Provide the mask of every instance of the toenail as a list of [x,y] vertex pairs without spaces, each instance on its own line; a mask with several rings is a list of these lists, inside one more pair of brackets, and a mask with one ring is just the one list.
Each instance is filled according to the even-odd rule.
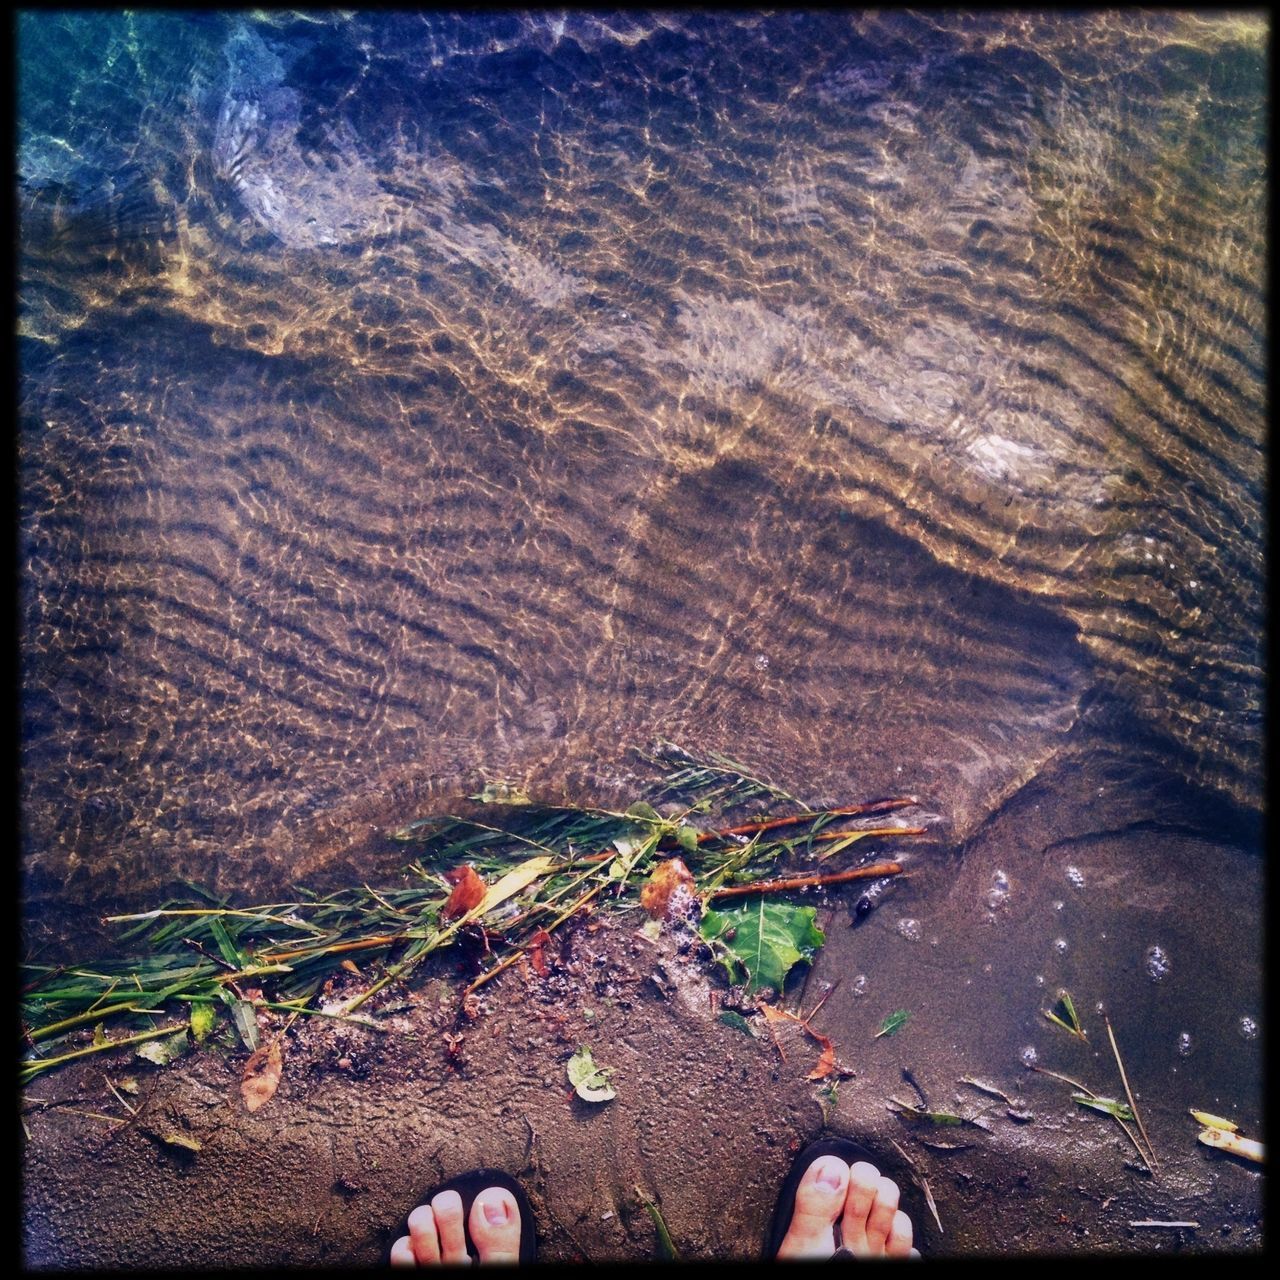
[[843,1186],[843,1173],[838,1164],[832,1160],[823,1164],[816,1179],[817,1184],[836,1191]]
[[491,1225],[497,1226],[505,1224],[509,1219],[508,1207],[505,1200],[483,1201],[483,1210],[486,1221]]

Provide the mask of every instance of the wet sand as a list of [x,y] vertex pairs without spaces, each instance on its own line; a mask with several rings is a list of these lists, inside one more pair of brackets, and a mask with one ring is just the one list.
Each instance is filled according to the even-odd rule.
[[[243,1049],[214,1047],[162,1069],[126,1059],[105,1074],[136,1079],[138,1117],[120,1127],[82,1113],[127,1117],[104,1085],[102,1063],[74,1066],[31,1085],[25,1106],[24,1246],[27,1265],[91,1267],[370,1265],[384,1258],[416,1196],[439,1179],[485,1163],[517,1171],[533,1196],[543,1259],[646,1260],[661,1256],[636,1186],[658,1203],[682,1258],[754,1257],[794,1150],[822,1132],[849,1133],[875,1151],[918,1204],[926,1180],[942,1226],[921,1208],[916,1241],[927,1255],[1254,1252],[1263,1244],[1263,1170],[1199,1146],[1188,1106],[1233,1118],[1249,1136],[1263,1138],[1261,1042],[1240,1036],[1239,1017],[1259,1012],[1261,861],[1256,852],[1193,831],[1185,796],[1156,774],[1127,779],[1152,805],[1149,822],[1121,821],[1107,794],[1116,772],[1067,764],[1048,769],[970,840],[961,859],[942,839],[909,852],[910,880],[855,929],[847,923],[856,892],[831,897],[818,913],[828,935],[810,975],[788,991],[788,1007],[807,1010],[835,983],[814,1022],[853,1073],[834,1090],[804,1079],[817,1060],[817,1046],[784,1028],[780,1054],[762,1027],[754,1039],[718,1019],[725,984],[667,936],[654,943],[639,933],[640,912],[569,927],[549,951],[550,975],[515,969],[486,988],[474,1020],[460,1013],[457,995],[472,961],[441,962],[435,976],[382,999],[384,1036],[315,1018],[288,1033],[283,1083],[262,1111],[248,1115],[237,1093]],[[1069,1085],[1026,1069],[1024,1054],[1106,1096],[1124,1098],[1096,1004],[1106,1006],[1160,1169],[1153,1177],[1111,1120],[1073,1104]],[[616,1100],[594,1107],[572,1097],[564,1062],[584,1042],[615,1074]],[[978,1120],[985,1128],[920,1126],[891,1112],[889,1098],[918,1102],[905,1067],[935,1108]],[[1078,1043],[1041,1016],[1059,985],[1072,991],[1090,1043]],[[904,1007],[912,1016],[896,1035],[872,1040],[885,1014]],[[1162,945],[1169,969],[1158,983],[1147,972],[1147,948]],[[1018,1118],[999,1100],[960,1082],[967,1076],[1008,1093]],[[1133,1221],[1198,1222],[1198,1228],[1132,1228]],[[165,1142],[173,1133],[201,1143],[198,1153]]]

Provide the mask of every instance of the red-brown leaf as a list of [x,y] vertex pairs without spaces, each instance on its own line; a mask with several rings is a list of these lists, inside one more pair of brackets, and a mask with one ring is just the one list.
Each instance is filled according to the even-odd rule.
[[544,929],[540,928],[535,932],[530,945],[529,956],[533,966],[540,977],[546,977],[550,971],[544,953],[545,944],[550,941],[550,934]]
[[836,1071],[836,1065],[834,1047],[829,1040],[823,1048],[818,1062],[814,1070],[810,1072],[806,1078],[810,1080],[820,1080]]
[[[812,1080],[819,1080],[839,1071],[836,1062],[834,1045],[830,1038],[812,1028],[807,1019],[775,1006],[761,1003],[760,1008],[770,1026],[771,1033],[773,1022],[788,1021],[798,1023],[806,1034],[821,1046],[821,1053],[816,1067],[806,1078]],[[775,1036],[775,1044],[785,1060],[785,1054]]]
[[277,1036],[268,1045],[262,1046],[251,1055],[244,1068],[241,1084],[241,1093],[247,1109],[252,1113],[266,1103],[274,1094],[282,1076],[283,1062],[280,1041]]
[[486,890],[486,884],[472,866],[466,865],[445,872],[445,879],[454,886],[453,890],[442,911],[442,918],[446,920],[453,919],[464,915],[475,907],[483,900]]

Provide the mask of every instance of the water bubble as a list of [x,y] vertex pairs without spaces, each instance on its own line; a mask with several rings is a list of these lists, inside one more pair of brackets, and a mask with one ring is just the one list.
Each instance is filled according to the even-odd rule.
[[1065,909],[1065,903],[1060,900],[1055,900],[1052,904],[1053,909],[1060,912]]
[[1029,1067],[1034,1066],[1038,1061],[1038,1053],[1034,1046],[1028,1045],[1023,1048],[1020,1053],[1020,1059],[1025,1067]]
[[1082,889],[1085,885],[1085,877],[1083,872],[1077,867],[1073,865],[1069,865],[1066,869],[1066,878],[1072,886],[1078,889]]
[[1171,967],[1171,963],[1167,954],[1158,944],[1154,944],[1147,949],[1144,959],[1144,966],[1147,973],[1153,982],[1159,982],[1167,976]]
[[1242,1037],[1248,1040],[1252,1040],[1256,1038],[1258,1034],[1258,1026],[1255,1019],[1247,1015],[1240,1018],[1238,1026],[1239,1032]]
[[864,974],[858,974],[854,980],[852,987],[853,993],[855,997],[860,997],[866,994],[868,987],[868,977]]
[[1193,1045],[1192,1038],[1189,1032],[1184,1031],[1178,1036],[1177,1045],[1177,1051],[1180,1056],[1187,1057],[1193,1052]]
[[754,664],[757,670],[764,671],[769,667],[769,659],[767,655],[763,653],[758,653],[754,660]]
[[1053,943],[1053,948],[1059,955],[1065,955],[1068,950],[1068,941],[1064,938],[1056,938]]
[[1042,987],[1046,984],[1043,975],[1035,975],[1034,982],[1037,987]]
[[1010,890],[1009,878],[1002,870],[997,869],[991,876],[991,887],[985,895],[985,900],[989,908],[994,910],[1004,904],[1008,898]]
[[919,941],[922,935],[919,921],[913,918],[902,918],[897,921],[897,931],[901,936],[910,941]]

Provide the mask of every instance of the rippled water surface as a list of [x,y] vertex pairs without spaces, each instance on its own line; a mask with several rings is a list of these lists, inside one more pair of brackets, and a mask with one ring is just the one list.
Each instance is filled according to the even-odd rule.
[[24,851],[34,894],[136,889],[179,875],[232,887],[399,861],[378,831],[502,776],[551,794],[626,794],[636,768],[626,749],[657,737],[732,754],[818,799],[910,790],[964,835],[1047,764],[1102,741],[1124,769],[1157,759],[1203,793],[1248,811],[1260,808],[1267,30],[1263,17],[1211,13],[990,16],[883,14],[173,14],[28,13],[18,22]]

